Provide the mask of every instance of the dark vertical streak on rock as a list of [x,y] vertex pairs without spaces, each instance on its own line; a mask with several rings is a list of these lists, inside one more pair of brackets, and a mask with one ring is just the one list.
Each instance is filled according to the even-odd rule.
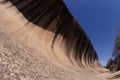
[[[22,2],[23,1],[25,0],[13,0],[14,6],[15,5],[16,5]],[[12,1],[12,0],[11,0],[11,1]]]

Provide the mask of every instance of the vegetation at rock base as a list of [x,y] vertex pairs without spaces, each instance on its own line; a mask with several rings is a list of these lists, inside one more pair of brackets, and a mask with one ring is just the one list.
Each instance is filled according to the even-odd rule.
[[[106,69],[107,68],[111,71],[115,72],[120,70],[120,29],[117,30],[118,31],[115,41],[115,43],[112,54],[112,58],[109,59],[106,65]],[[120,28],[120,26],[118,27]]]
[[114,59],[114,60],[110,58],[108,61],[107,66],[106,64],[106,68],[111,69],[109,70],[115,72],[120,70],[120,56],[119,56]]

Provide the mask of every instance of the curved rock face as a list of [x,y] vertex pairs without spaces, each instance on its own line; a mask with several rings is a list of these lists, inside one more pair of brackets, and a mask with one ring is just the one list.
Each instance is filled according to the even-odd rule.
[[[0,63],[1,70],[1,74],[0,76],[2,80],[6,79],[11,80],[17,79],[20,80],[59,80],[57,79],[64,80],[74,80],[72,79],[79,80],[105,80],[105,78],[100,76],[97,72],[104,72],[101,67],[98,61],[98,57],[95,50],[92,45],[89,39],[81,27],[76,21],[71,14],[65,5],[62,0],[0,0],[0,45],[1,65]],[[6,67],[2,69],[3,62]],[[13,69],[13,65],[15,68],[15,73]],[[7,69],[8,73],[7,75],[5,71]],[[87,77],[90,76],[92,77]]]
[[[10,0],[12,4],[16,6],[16,7],[24,16],[27,20],[31,22],[37,26],[42,28],[49,32],[51,32],[55,35],[46,35],[46,42],[44,43],[51,44],[48,46],[50,46],[54,54],[59,56],[60,55],[61,57],[61,53],[58,52],[54,49],[56,48],[60,50],[65,57],[69,59],[70,62],[74,64],[74,62],[78,64],[76,65],[82,66],[83,64],[89,66],[95,66],[95,62],[96,64],[98,60],[98,57],[90,41],[85,33],[81,27],[75,20],[72,16],[71,14],[66,7],[62,0],[50,0],[52,1],[46,0],[35,0],[37,1],[31,0]],[[3,3],[7,3],[7,1],[3,1]]]

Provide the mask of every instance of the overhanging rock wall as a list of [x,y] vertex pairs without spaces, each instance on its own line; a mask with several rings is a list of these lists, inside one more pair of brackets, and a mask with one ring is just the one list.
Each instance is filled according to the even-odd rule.
[[[77,65],[81,66],[83,65],[90,66],[94,67],[92,66],[98,65],[98,57],[95,50],[94,49],[89,39],[81,27],[75,20],[65,5],[62,0],[50,0],[52,1],[46,0],[11,0],[9,1],[14,5],[15,5],[18,10],[23,14],[26,19],[39,27],[43,28],[44,29],[53,33],[55,35],[46,35],[46,37],[49,37],[49,41],[47,38],[47,42],[51,45],[49,45],[51,48],[54,54],[58,55],[58,57],[60,53],[55,50],[56,48],[61,50],[62,51],[63,51],[64,56],[68,58],[71,62],[72,64],[77,63]],[[8,0],[4,1],[2,2],[4,3],[8,3],[6,2],[10,0]],[[60,41],[59,36],[59,35],[62,37]],[[9,6],[12,7],[12,6],[13,5]]]
[[[1,57],[1,64],[3,64],[8,67],[1,68],[1,73],[0,77],[3,77],[0,79],[6,79],[13,80],[19,77],[20,80],[53,80],[51,79],[59,80],[57,79],[64,80],[70,80],[74,79],[79,80],[105,80],[104,77],[100,77],[97,73],[99,73],[98,68],[102,69],[98,61],[98,57],[96,52],[89,39],[85,33],[84,31],[71,14],[65,5],[62,0],[0,0],[0,51],[2,56]],[[7,68],[8,74],[4,74]],[[12,70],[13,65],[15,68],[15,70]],[[10,76],[14,76],[14,79]],[[38,75],[40,77],[37,79]],[[7,75],[8,77],[5,76]]]

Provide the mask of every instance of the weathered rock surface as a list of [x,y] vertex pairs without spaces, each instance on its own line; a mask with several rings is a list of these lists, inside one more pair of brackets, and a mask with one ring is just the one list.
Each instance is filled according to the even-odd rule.
[[[68,10],[62,0],[9,0],[0,0],[0,80],[108,80],[113,78],[114,77],[115,78],[114,73],[113,75],[109,73],[105,69],[101,67],[98,61],[98,57],[96,52],[93,47],[89,39],[79,24],[77,23]],[[116,76],[120,74],[118,72]]]

